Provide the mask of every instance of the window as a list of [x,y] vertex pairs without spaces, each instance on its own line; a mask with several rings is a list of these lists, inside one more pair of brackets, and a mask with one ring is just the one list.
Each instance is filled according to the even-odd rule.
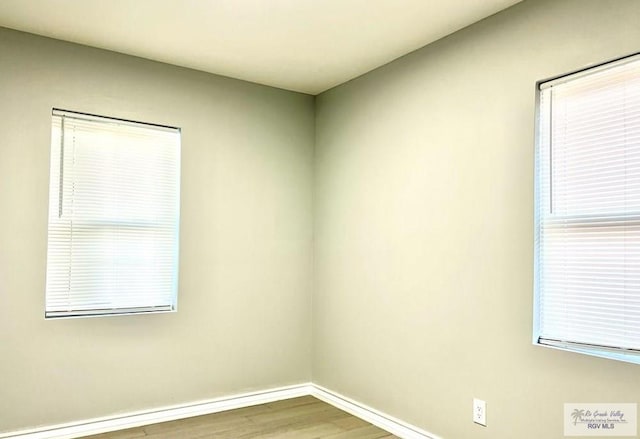
[[167,311],[176,310],[178,266],[180,129],[139,123],[58,110],[52,110],[52,129],[45,317],[61,317]]
[[636,55],[539,84],[539,95],[536,158],[535,292],[534,343],[621,360],[640,363],[640,56]]

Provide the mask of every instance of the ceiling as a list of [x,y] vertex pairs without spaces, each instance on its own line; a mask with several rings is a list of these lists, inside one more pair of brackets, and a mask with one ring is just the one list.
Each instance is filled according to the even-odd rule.
[[0,0],[0,26],[97,47],[244,80],[314,95],[358,76],[512,5],[521,0]]

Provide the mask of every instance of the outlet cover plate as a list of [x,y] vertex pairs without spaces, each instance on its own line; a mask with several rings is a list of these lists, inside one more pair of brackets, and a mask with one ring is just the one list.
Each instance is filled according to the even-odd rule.
[[483,426],[487,426],[486,419],[486,401],[475,398],[473,400],[473,422]]

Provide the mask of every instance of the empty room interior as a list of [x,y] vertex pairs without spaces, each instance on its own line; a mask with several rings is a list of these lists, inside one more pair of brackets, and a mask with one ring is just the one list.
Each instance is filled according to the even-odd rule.
[[[640,162],[640,2],[636,0],[346,1],[137,1],[0,0],[0,438],[69,438],[134,428],[144,437],[152,424],[251,407],[295,407],[295,397],[340,409],[385,431],[351,436],[336,424],[316,430],[243,434],[210,430],[196,437],[235,437],[491,439],[535,439],[593,435],[638,437],[636,414],[640,396],[640,222],[631,173]],[[579,115],[581,140],[614,119],[616,143],[560,145],[573,131],[572,104],[597,88],[592,81],[624,81],[624,102],[599,119],[588,119],[608,97],[588,95]],[[81,139],[104,134],[159,141],[139,155],[126,151],[96,155]],[[600,424],[588,418],[579,405],[625,410],[626,415]],[[108,219],[82,221],[83,203],[98,203]],[[132,184],[121,193],[136,201],[117,208],[109,188]],[[124,301],[96,311],[95,298]],[[90,235],[101,245],[87,250],[79,242]],[[622,203],[617,192],[622,173],[626,179]],[[106,186],[112,185],[88,202],[83,196]],[[145,180],[147,170],[165,181]],[[578,187],[581,170],[591,180]],[[157,201],[169,203],[147,216]],[[152,437],[192,437],[176,432]],[[94,264],[109,259],[110,271]],[[394,37],[405,46],[392,48]]]

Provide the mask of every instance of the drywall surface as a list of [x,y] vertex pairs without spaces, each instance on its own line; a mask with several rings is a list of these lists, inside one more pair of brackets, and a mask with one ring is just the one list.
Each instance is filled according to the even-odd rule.
[[[312,185],[314,126],[314,97],[234,80],[0,28],[0,304],[0,432],[148,409],[306,381],[310,379],[312,232]],[[167,314],[73,319],[44,321],[44,309],[51,113],[53,107],[182,128],[181,222],[178,313]]]
[[[638,51],[640,38],[640,2],[634,0],[526,1],[316,98],[316,177],[314,335],[314,382],[446,438],[534,439],[563,437],[563,402],[640,402],[640,366],[532,346],[534,111],[536,81]],[[472,424],[472,397],[487,400],[487,428]]]

